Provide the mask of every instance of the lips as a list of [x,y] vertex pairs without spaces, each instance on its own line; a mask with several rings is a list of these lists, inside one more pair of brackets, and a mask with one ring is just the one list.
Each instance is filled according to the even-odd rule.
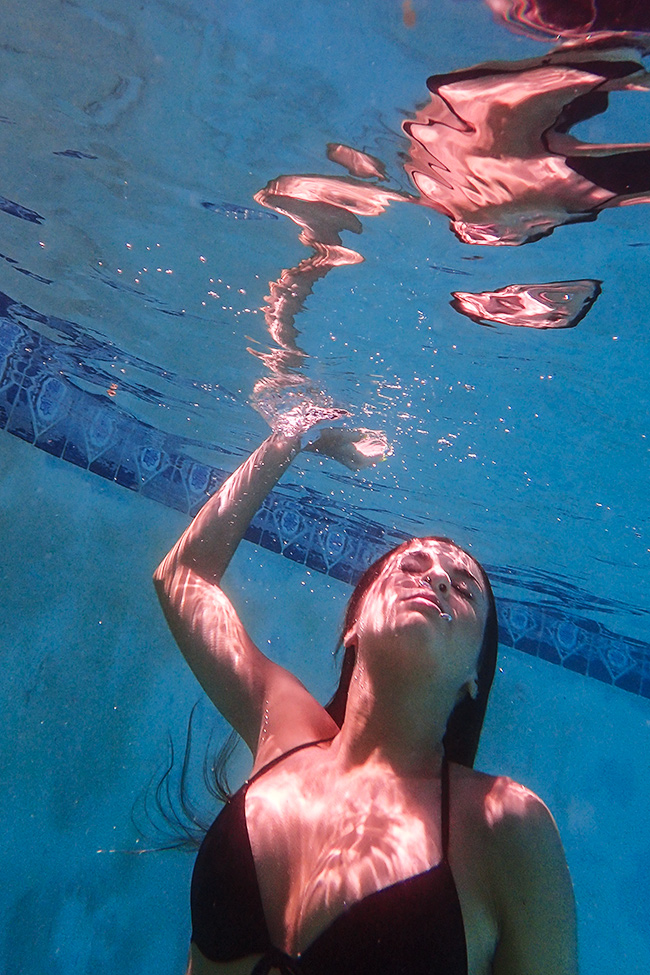
[[435,607],[441,616],[443,613],[443,608],[433,592],[422,589],[415,589],[410,591],[401,598],[405,601],[410,601],[417,600],[426,602],[426,603]]

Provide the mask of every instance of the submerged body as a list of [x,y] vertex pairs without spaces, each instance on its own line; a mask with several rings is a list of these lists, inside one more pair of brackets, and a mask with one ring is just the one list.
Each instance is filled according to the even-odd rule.
[[[218,582],[253,513],[299,449],[298,441],[274,435],[240,468],[198,516],[155,574],[159,595],[175,637],[209,696],[247,743],[254,756],[253,779],[231,799],[208,834],[197,859],[192,891],[193,935],[188,971],[196,975],[259,975],[272,971],[305,975],[426,972],[435,975],[576,975],[572,889],[557,831],[548,810],[536,796],[507,779],[490,777],[445,759],[443,742],[453,709],[480,694],[482,641],[490,611],[489,582],[471,557],[446,540],[414,539],[386,557],[348,614],[343,642],[352,662],[342,719],[336,720],[293,675],[266,658],[252,643]],[[335,451],[331,434],[324,442],[329,454],[345,454],[351,445],[342,438]]]
[[[325,776],[325,780],[334,786],[334,802],[325,802],[320,789],[308,790],[302,801],[312,809],[307,817],[292,815],[291,799],[296,776],[287,766],[298,751],[312,750],[320,745],[306,745],[274,761],[285,772],[277,783],[266,769],[253,783],[249,816],[267,823],[269,806],[277,808],[276,796],[282,795],[283,827],[272,831],[286,863],[292,863],[296,829],[308,854],[297,875],[302,884],[302,896],[293,899],[289,890],[272,889],[270,904],[277,906],[284,900],[295,919],[289,926],[273,909],[266,915],[257,878],[257,865],[279,854],[278,847],[248,833],[245,808],[250,788],[245,786],[226,807],[209,832],[198,856],[192,883],[193,941],[203,955],[216,959],[237,958],[256,951],[262,953],[261,969],[271,963],[283,970],[322,975],[332,971],[353,971],[360,975],[384,971],[405,971],[430,975],[467,972],[462,913],[448,861],[449,819],[449,777],[446,765],[441,783],[440,855],[437,862],[413,875],[409,872],[409,859],[420,860],[429,843],[416,805],[426,808],[431,797],[418,788],[415,805],[412,796],[404,796],[389,809],[374,780],[364,808],[350,808],[350,784],[358,801],[365,796],[356,775],[352,784]],[[320,930],[302,931],[301,920],[320,906],[321,916],[333,915]],[[293,951],[278,947],[286,927],[296,943]],[[390,861],[407,876],[391,883]],[[374,841],[384,851],[382,860],[372,856]],[[374,798],[379,798],[380,813],[372,817]],[[344,897],[344,908],[336,914],[333,907]],[[247,880],[240,888],[241,871]]]
[[[550,815],[534,796],[507,780],[492,778],[454,765],[450,772],[448,807],[453,824],[445,851],[440,778],[397,778],[383,762],[370,761],[344,775],[339,771],[334,745],[311,745],[282,759],[227,805],[228,819],[219,829],[223,811],[206,839],[194,871],[192,973],[250,973],[258,962],[267,960],[283,971],[314,973],[424,973],[444,975],[535,970],[527,967],[491,967],[500,937],[499,919],[522,912],[531,863],[523,842],[527,833],[545,831],[546,861],[562,863],[561,848]],[[570,918],[553,917],[560,903],[555,890],[549,889],[545,913],[551,935],[556,939]],[[232,863],[223,856],[226,843],[237,858],[237,871],[249,880],[241,893],[232,880]],[[541,922],[539,917],[530,920],[532,930]],[[334,958],[336,969],[326,967]]]

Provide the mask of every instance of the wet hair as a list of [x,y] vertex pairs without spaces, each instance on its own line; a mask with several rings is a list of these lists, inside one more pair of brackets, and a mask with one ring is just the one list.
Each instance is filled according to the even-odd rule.
[[[487,615],[477,665],[478,694],[474,699],[468,694],[458,701],[449,716],[443,741],[446,760],[472,768],[474,763],[496,666],[498,646],[498,623],[496,605],[490,582],[484,569],[476,559],[447,537],[430,536],[421,540],[441,543],[468,556],[478,568],[488,603]],[[388,561],[402,550],[406,551],[412,541],[407,541],[387,552],[370,566],[359,579],[347,607],[340,643],[356,621],[362,600]],[[326,709],[335,722],[341,727],[344,719],[350,683],[356,660],[356,647],[350,645],[345,648],[338,687]]]

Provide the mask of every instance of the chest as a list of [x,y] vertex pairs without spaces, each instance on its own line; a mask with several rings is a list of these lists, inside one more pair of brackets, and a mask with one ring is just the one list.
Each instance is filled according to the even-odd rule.
[[440,781],[406,785],[373,775],[362,775],[331,779],[326,775],[292,775],[285,772],[252,784],[246,797],[246,822],[267,924],[273,941],[293,955],[301,951],[351,905],[384,888],[426,871],[441,859],[440,816]]

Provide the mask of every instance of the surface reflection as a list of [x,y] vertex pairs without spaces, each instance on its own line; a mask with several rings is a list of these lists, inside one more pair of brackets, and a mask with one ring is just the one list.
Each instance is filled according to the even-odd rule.
[[474,245],[522,245],[549,235],[560,225],[594,220],[603,209],[649,201],[650,188],[650,144],[596,144],[582,142],[568,133],[575,125],[607,110],[609,92],[648,89],[650,79],[635,51],[626,46],[605,48],[567,47],[527,61],[490,63],[428,79],[431,101],[402,126],[411,143],[404,165],[420,194],[420,203],[448,216],[451,229],[461,241]]
[[[575,126],[607,111],[610,92],[647,91],[650,77],[641,61],[647,42],[636,5],[630,3],[616,20],[604,6],[562,14],[571,41],[540,57],[514,62],[491,62],[427,79],[431,100],[401,125],[409,147],[402,155],[403,166],[418,194],[390,187],[386,164],[375,156],[344,143],[328,143],[327,159],[347,170],[348,175],[284,174],[272,180],[254,196],[257,203],[276,215],[288,217],[299,229],[299,240],[311,253],[270,282],[263,313],[272,345],[249,350],[266,368],[253,390],[252,403],[274,429],[289,423],[292,432],[315,422],[352,416],[345,406],[336,406],[327,391],[306,375],[308,355],[300,345],[296,319],[317,282],[335,268],[362,263],[364,256],[343,237],[344,232],[361,235],[362,219],[383,214],[392,203],[405,203],[434,210],[450,219],[450,228],[461,242],[475,246],[517,246],[538,241],[564,225],[595,220],[604,209],[650,202],[650,143],[585,142],[570,133]],[[587,277],[576,281],[512,283],[496,291],[452,293],[452,307],[476,322],[542,329],[572,328],[585,316],[600,293],[600,281]],[[496,14],[519,24],[537,24],[556,31],[561,13],[552,5],[511,0],[488,0]],[[386,441],[373,430],[372,447]],[[598,40],[583,31],[596,25]]]
[[646,0],[557,0],[485,0],[497,17],[512,28],[531,37],[571,40],[582,40],[588,36],[592,38],[609,37],[613,31],[640,34],[650,31],[650,8]]
[[[314,175],[285,175],[273,180],[255,196],[256,202],[292,220],[300,229],[299,240],[313,252],[294,267],[284,269],[276,280],[271,282],[263,311],[267,328],[274,345],[268,350],[248,349],[260,359],[269,372],[255,383],[251,400],[254,407],[274,429],[305,425],[352,416],[347,410],[335,406],[327,392],[313,383],[302,371],[308,355],[298,344],[299,333],[295,321],[315,283],[336,267],[353,265],[364,261],[361,254],[343,244],[341,233],[346,230],[359,235],[363,231],[359,216],[373,216],[384,212],[390,202],[404,199],[405,195],[362,180],[358,176],[381,180],[385,180],[385,170],[380,160],[345,145],[328,144],[328,157],[356,175],[347,177],[334,177]],[[390,451],[381,431],[365,430],[359,448],[364,456],[383,457]]]
[[376,157],[348,146],[336,143],[327,143],[327,157],[332,161],[344,166],[352,176],[363,178],[374,177],[383,180],[387,179],[386,174],[386,165]]
[[512,326],[545,329],[574,327],[587,313],[601,292],[600,282],[593,279],[554,282],[545,284],[527,284],[511,285],[495,291],[477,293],[465,292],[453,292],[451,305],[458,311],[479,324],[490,325],[502,324]]

